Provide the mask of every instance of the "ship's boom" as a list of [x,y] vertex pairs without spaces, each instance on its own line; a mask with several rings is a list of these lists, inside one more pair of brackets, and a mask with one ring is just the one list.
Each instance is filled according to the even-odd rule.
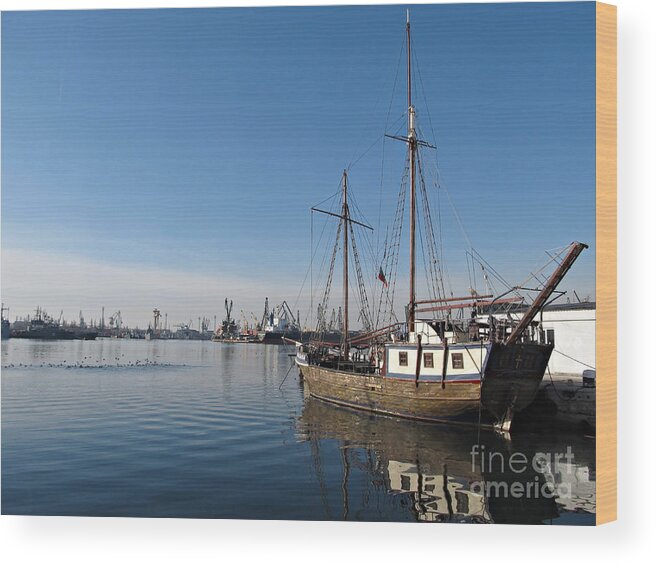
[[588,245],[578,242],[573,242],[565,258],[557,267],[547,282],[545,286],[528,309],[522,318],[506,340],[507,345],[516,342],[538,313],[546,304],[548,300],[580,254]]

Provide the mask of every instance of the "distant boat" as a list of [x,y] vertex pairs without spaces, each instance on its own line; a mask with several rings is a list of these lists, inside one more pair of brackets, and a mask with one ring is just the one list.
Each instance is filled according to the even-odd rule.
[[294,315],[286,301],[283,301],[282,304],[269,310],[268,301],[268,297],[265,301],[265,308],[262,321],[260,325],[261,329],[258,333],[258,339],[261,343],[270,344],[284,344],[285,340],[298,341],[302,341],[310,338],[310,332],[303,332],[298,317]]
[[75,332],[62,327],[59,322],[50,317],[43,309],[37,308],[35,317],[27,322],[26,329],[18,330],[12,330],[11,335],[12,338],[36,339],[49,340],[67,340],[80,339]]
[[[535,397],[546,369],[554,345],[542,341],[533,321],[548,302],[555,289],[586,245],[576,241],[562,251],[554,271],[520,320],[481,316],[523,299],[515,287],[502,295],[481,295],[471,289],[469,296],[457,297],[446,294],[440,268],[441,257],[434,247],[435,238],[423,173],[424,165],[418,149],[435,148],[419,138],[415,107],[412,101],[410,20],[406,24],[407,83],[407,135],[389,135],[407,145],[406,175],[402,182],[395,222],[390,233],[396,238],[386,250],[387,264],[396,273],[403,221],[406,191],[409,186],[410,206],[409,299],[405,309],[405,320],[382,324],[369,308],[355,241],[355,228],[372,229],[352,217],[349,201],[347,171],[343,172],[341,212],[336,213],[314,208],[318,212],[339,218],[323,307],[326,312],[335,259],[340,242],[343,255],[343,311],[340,344],[330,344],[324,340],[320,326],[326,322],[320,316],[317,333],[311,341],[297,344],[296,363],[310,395],[342,406],[428,422],[452,422],[475,425],[490,425],[506,432],[510,430],[514,415],[530,404]],[[429,298],[418,300],[416,294],[416,266],[418,207],[423,213],[421,225],[426,233],[420,236],[428,278]],[[356,264],[356,281],[352,283],[359,293],[360,315],[365,331],[355,338],[349,332],[349,260]],[[389,273],[381,267],[378,276],[385,290],[381,291],[381,303],[392,302],[394,297]],[[453,319],[452,311],[472,311],[471,318]],[[431,313],[421,319],[422,312]]]
[[224,304],[226,312],[226,317],[222,322],[221,328],[217,328],[212,338],[212,341],[225,342],[241,342],[246,340],[240,340],[240,332],[235,320],[232,316],[233,305],[233,301],[226,298]]
[[11,328],[9,320],[4,317],[4,313],[9,309],[4,307],[3,303],[0,308],[1,332],[1,339],[4,340],[9,339],[11,335]]
[[70,327],[65,329],[74,332],[74,339],[79,339],[88,341],[90,340],[94,340],[98,337],[99,333],[97,329],[86,327]]

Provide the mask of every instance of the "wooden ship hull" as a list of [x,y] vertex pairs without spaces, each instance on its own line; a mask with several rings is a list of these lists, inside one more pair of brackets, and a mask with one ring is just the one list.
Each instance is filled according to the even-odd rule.
[[[414,420],[438,423],[454,423],[497,427],[505,431],[509,431],[513,416],[528,406],[536,396],[550,356],[552,346],[543,344],[514,344],[508,345],[495,343],[488,346],[482,373],[471,375],[420,375],[417,379],[373,373],[366,373],[308,364],[297,360],[302,377],[310,395],[321,400],[357,409]],[[480,344],[472,344],[471,348],[478,353]]]

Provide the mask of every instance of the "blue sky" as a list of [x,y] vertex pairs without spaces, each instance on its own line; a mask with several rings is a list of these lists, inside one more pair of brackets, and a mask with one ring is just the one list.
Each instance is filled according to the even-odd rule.
[[[361,156],[405,111],[403,67],[395,81],[404,33],[405,6],[28,12],[2,13],[2,294],[13,315],[25,314],[39,304],[73,318],[81,308],[89,319],[98,315],[100,306],[121,311],[126,322],[143,325],[154,306],[180,321],[221,313],[224,296],[231,296],[238,308],[259,313],[265,296],[307,309],[308,284],[298,296],[309,264],[310,207],[335,192],[343,169]],[[415,74],[417,112],[425,133],[436,145],[441,178],[461,216],[473,245],[508,279],[518,282],[545,257],[544,251],[579,239],[591,245],[562,286],[594,297],[595,7],[586,3],[415,6],[411,10],[414,48],[420,74]],[[381,165],[382,141],[357,162],[350,171],[353,194],[368,220],[378,228],[393,211],[404,155],[404,145],[386,141]],[[465,239],[445,208],[443,229],[446,257],[454,286],[466,292]],[[381,192],[380,169],[386,171]]]

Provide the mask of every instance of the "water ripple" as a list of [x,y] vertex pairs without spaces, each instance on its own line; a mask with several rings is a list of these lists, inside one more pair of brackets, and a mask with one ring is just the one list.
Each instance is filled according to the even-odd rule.
[[[6,514],[312,519],[389,520],[415,521],[428,512],[444,520],[443,501],[414,491],[418,465],[430,485],[443,477],[445,464],[452,474],[453,497],[464,509],[465,499],[475,509],[463,472],[469,460],[467,440],[451,430],[444,434],[327,406],[305,398],[295,373],[278,389],[289,367],[288,351],[282,347],[233,345],[208,342],[149,342],[133,340],[98,340],[90,342],[33,342],[22,339],[2,343],[2,511]],[[563,516],[594,516],[585,505],[586,493],[582,493],[571,511],[561,504]],[[492,520],[491,515],[469,517],[461,512],[452,521]],[[409,478],[397,483],[394,473],[398,471]]]

